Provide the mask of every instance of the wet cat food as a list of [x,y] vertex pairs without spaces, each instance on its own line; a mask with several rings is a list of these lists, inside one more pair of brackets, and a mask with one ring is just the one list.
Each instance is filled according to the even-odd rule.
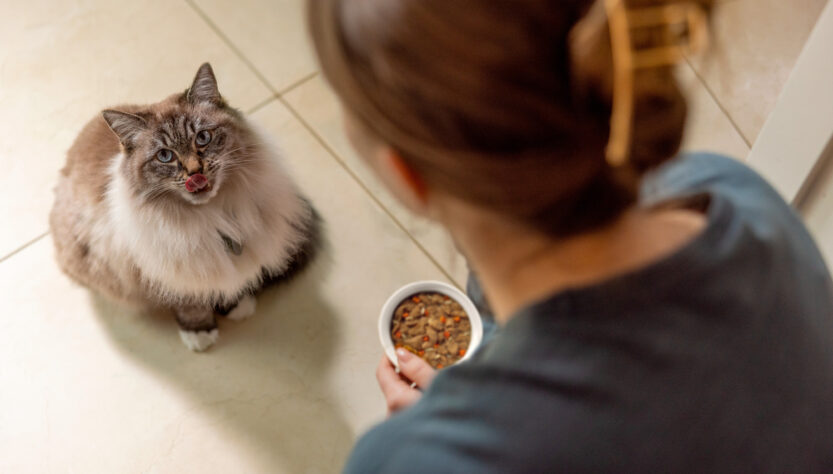
[[471,341],[472,327],[468,316],[459,303],[446,295],[434,292],[424,292],[409,296],[396,307],[391,323],[390,334],[396,348],[401,347],[419,356],[436,369],[450,366],[464,357]]

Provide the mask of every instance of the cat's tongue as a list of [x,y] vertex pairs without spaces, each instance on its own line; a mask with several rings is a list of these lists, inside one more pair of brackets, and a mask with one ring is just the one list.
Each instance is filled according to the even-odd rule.
[[203,174],[197,173],[188,178],[185,184],[186,190],[191,193],[198,192],[206,188],[209,184],[208,180]]

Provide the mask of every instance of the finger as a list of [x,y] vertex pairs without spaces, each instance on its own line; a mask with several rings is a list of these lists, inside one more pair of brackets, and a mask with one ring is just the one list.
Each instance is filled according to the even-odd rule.
[[389,416],[401,410],[409,407],[418,401],[421,395],[419,391],[412,389],[409,382],[404,381],[387,359],[384,357],[377,368],[376,375],[385,400]]
[[397,356],[399,363],[401,373],[410,380],[416,383],[418,387],[424,389],[428,387],[436,374],[436,372],[427,362],[411,353],[401,348],[397,350]]
[[377,369],[376,374],[377,380],[386,400],[389,400],[410,389],[409,384],[402,380],[399,374],[396,373],[395,369],[388,359],[384,355]]

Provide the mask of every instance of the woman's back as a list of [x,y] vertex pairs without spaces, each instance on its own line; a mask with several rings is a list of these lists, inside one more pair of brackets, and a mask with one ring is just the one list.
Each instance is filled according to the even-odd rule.
[[833,287],[820,255],[797,216],[760,177],[740,163],[712,155],[694,155],[671,162],[645,181],[642,203],[686,200],[697,206],[707,206],[708,226],[696,239],[669,257],[637,271],[593,286],[560,292],[515,314],[495,339],[469,363],[440,373],[419,404],[370,432],[358,444],[346,472],[537,472],[541,471],[588,472],[611,471],[642,472],[830,472],[833,468],[833,343]]

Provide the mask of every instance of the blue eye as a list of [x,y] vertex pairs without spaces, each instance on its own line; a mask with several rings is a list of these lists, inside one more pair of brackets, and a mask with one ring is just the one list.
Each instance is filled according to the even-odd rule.
[[165,149],[163,149],[158,152],[156,156],[159,161],[163,163],[168,163],[172,160],[173,156],[173,154],[171,150]]
[[196,136],[195,142],[199,146],[205,146],[211,141],[212,137],[211,132],[204,130],[199,132]]

